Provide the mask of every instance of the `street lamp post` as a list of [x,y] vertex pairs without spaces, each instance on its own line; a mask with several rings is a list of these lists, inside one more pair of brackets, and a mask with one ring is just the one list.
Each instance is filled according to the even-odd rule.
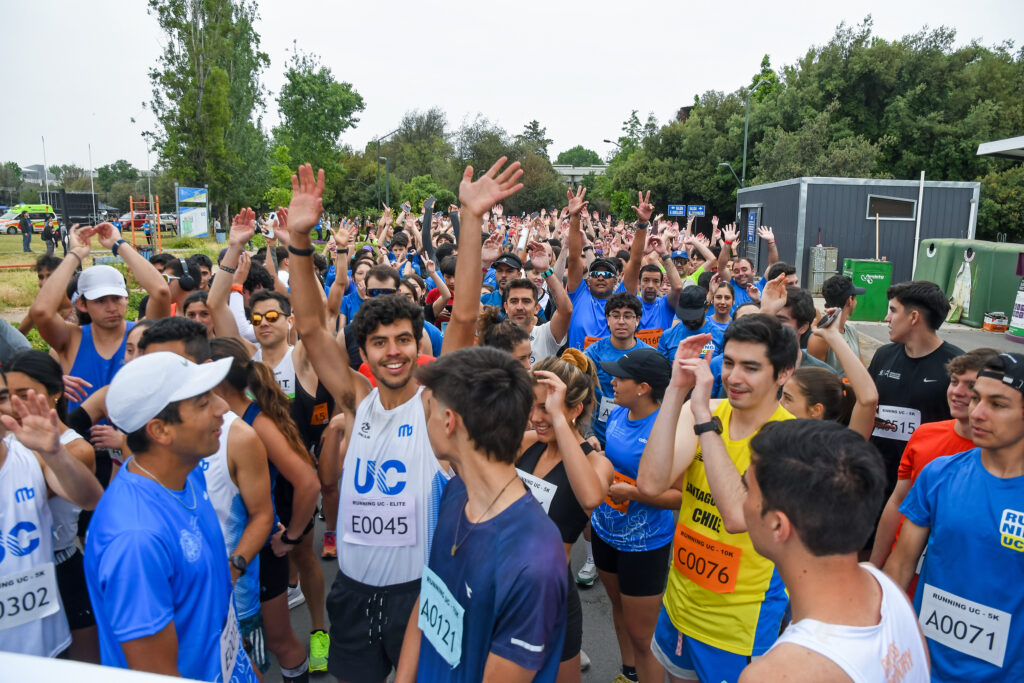
[[386,178],[385,197],[385,205],[390,206],[389,181],[389,165],[387,157],[378,157],[378,165],[381,158],[385,163]]
[[380,204],[379,172],[380,160],[380,144],[382,140],[387,138],[396,133],[402,129],[396,129],[385,135],[381,136],[376,139],[376,149],[378,157],[376,175],[376,185],[377,203]]
[[738,185],[743,186],[740,179],[731,165],[727,162],[718,162],[718,167],[724,166],[728,168],[734,177]]
[[605,143],[612,144],[619,148],[621,151],[621,144],[618,143],[614,141],[608,139],[604,139],[603,142]]
[[752,94],[761,86],[770,83],[766,80],[762,79],[748,91],[745,101],[745,114],[744,137],[742,171],[741,175],[740,186],[745,188],[745,177],[747,156],[749,117],[749,100]]

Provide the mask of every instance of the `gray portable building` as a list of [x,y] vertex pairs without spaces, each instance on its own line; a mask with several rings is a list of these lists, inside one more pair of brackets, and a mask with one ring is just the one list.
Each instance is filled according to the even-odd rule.
[[893,262],[893,283],[911,279],[919,240],[930,238],[974,238],[980,189],[979,182],[930,181],[818,177],[802,177],[738,190],[736,214],[742,246],[739,253],[752,259],[757,270],[762,273],[767,265],[767,246],[757,238],[756,225],[772,226],[775,234],[780,259],[795,266],[802,285],[807,286],[811,280],[810,247],[820,244],[838,248],[838,269],[842,271],[842,260],[848,258],[874,258],[876,246],[875,215],[880,214],[878,241],[879,255]]

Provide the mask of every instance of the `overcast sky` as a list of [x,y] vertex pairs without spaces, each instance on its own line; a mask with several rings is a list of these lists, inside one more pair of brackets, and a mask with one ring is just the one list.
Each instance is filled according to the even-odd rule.
[[[1005,41],[1024,42],[1024,3],[1020,0],[850,0],[842,3],[777,0],[766,2],[592,1],[588,3],[539,0],[493,3],[478,0],[369,2],[290,0],[263,0],[257,27],[271,62],[262,79],[269,92],[264,119],[267,129],[277,121],[276,97],[293,41],[303,50],[318,54],[339,80],[351,82],[367,103],[358,127],[343,134],[342,141],[360,150],[366,142],[395,128],[406,110],[442,106],[452,128],[480,113],[515,134],[531,119],[539,120],[553,140],[552,155],[581,143],[605,156],[612,147],[601,140],[615,139],[632,108],[666,121],[698,94],[710,89],[730,91],[748,82],[767,52],[775,68],[795,62],[810,46],[827,43],[840,21],[856,24],[871,13],[876,34],[891,40],[928,26],[953,26],[961,44],[976,38],[987,46]],[[89,164],[88,143],[94,167],[124,158],[143,170],[147,164],[146,145],[139,134],[156,123],[144,104],[152,91],[146,71],[156,63],[163,37],[143,0],[5,0],[0,3],[0,22],[7,36],[7,58],[0,60],[0,79],[6,92],[0,128],[0,159],[25,165],[42,162],[42,135],[46,138],[47,163]]]

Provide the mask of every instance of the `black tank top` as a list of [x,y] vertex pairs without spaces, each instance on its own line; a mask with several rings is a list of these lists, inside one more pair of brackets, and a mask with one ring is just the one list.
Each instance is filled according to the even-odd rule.
[[329,422],[334,409],[334,398],[318,380],[315,396],[309,394],[300,381],[296,381],[296,388],[295,397],[291,404],[291,415],[297,427],[304,444],[314,455],[318,456],[321,436]]
[[[542,479],[547,482],[558,487],[551,501],[548,512],[550,519],[556,524],[564,543],[574,543],[589,521],[589,516],[579,503],[573,491],[563,462],[559,461]],[[547,448],[547,444],[539,441],[524,452],[517,464],[517,468],[529,474],[533,474],[541,457]],[[581,447],[585,455],[594,450],[589,443],[583,442]]]

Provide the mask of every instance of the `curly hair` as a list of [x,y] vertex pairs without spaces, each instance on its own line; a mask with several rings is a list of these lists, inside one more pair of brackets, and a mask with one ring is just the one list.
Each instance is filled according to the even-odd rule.
[[594,362],[582,352],[573,348],[567,348],[560,357],[551,356],[538,362],[532,369],[535,383],[537,371],[548,371],[556,375],[566,386],[565,406],[570,409],[582,405],[582,410],[575,422],[576,428],[581,428],[589,424],[596,402],[596,387],[599,382]]

